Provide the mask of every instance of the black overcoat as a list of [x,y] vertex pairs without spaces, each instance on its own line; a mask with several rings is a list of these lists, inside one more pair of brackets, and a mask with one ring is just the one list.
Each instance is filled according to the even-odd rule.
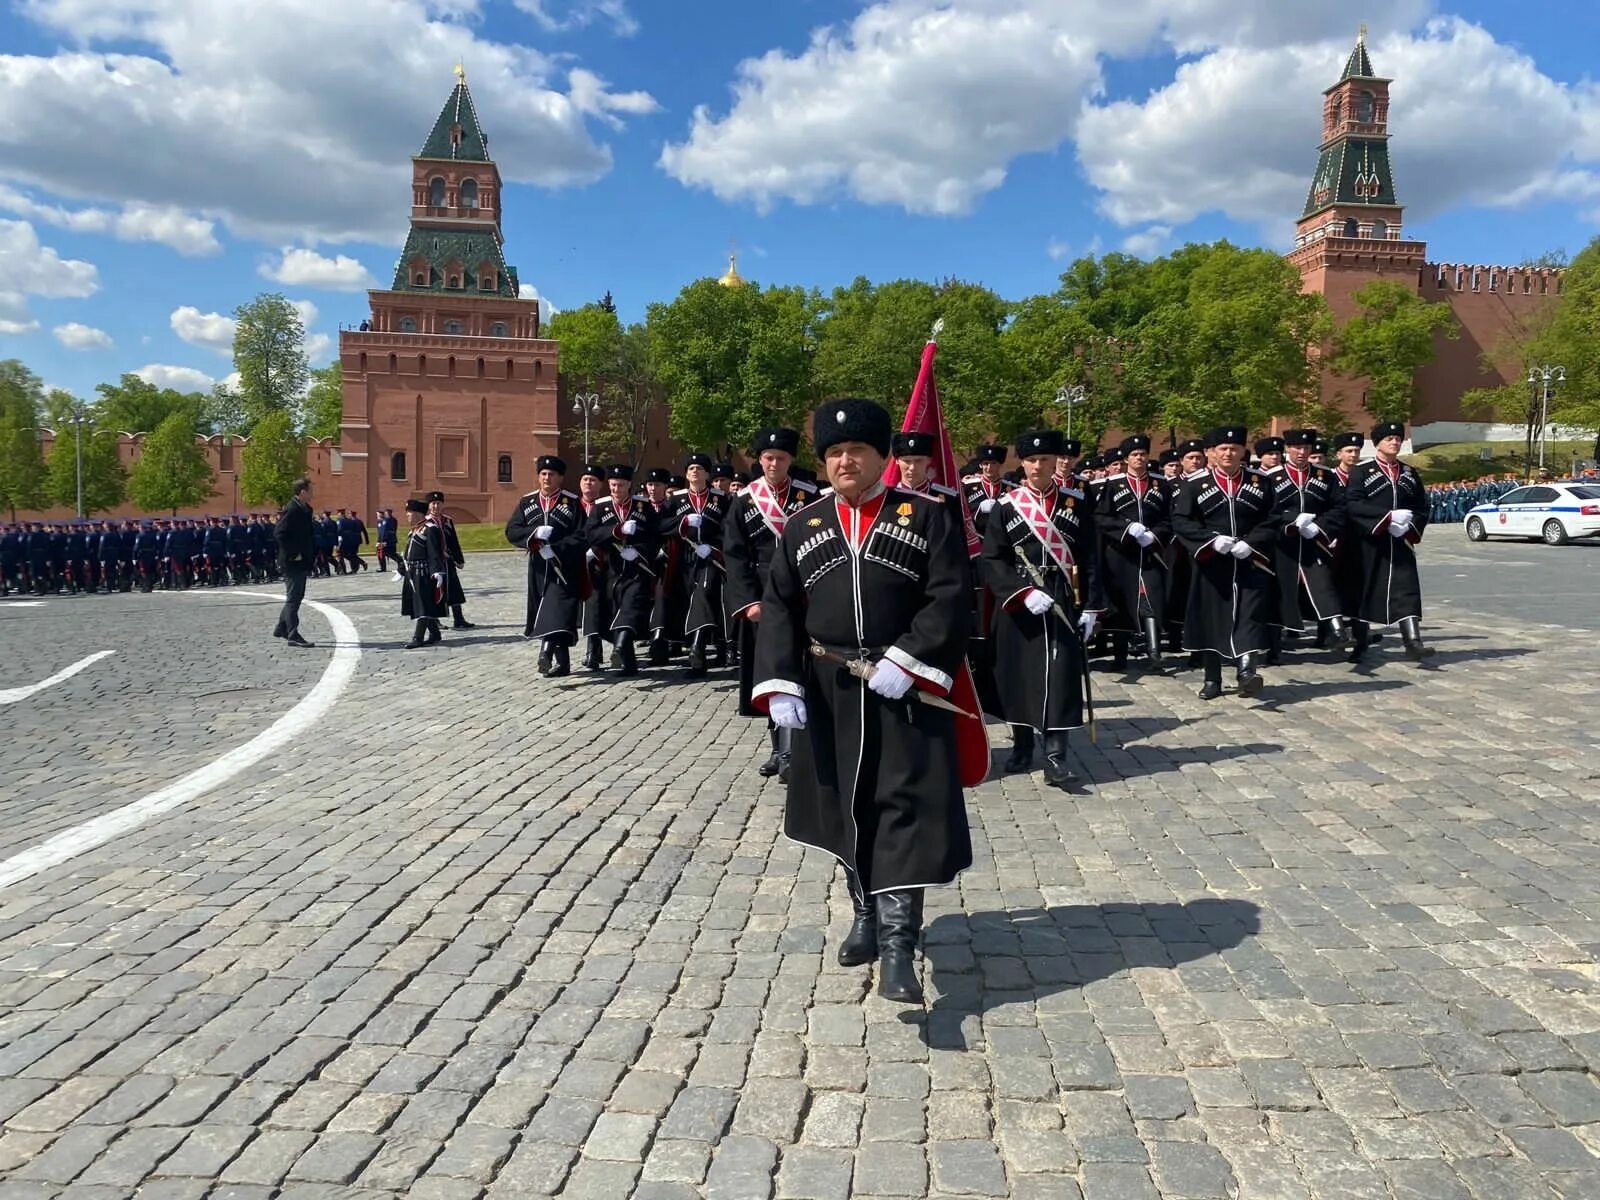
[[[740,651],[739,676],[739,714],[748,717],[764,716],[764,712],[753,706],[751,698],[755,667],[754,655],[758,623],[743,619],[742,615],[750,606],[761,602],[772,557],[776,549],[778,535],[746,490],[731,498],[728,515],[722,525],[723,560],[726,568],[724,600],[731,627],[737,630]],[[780,501],[786,519],[817,498],[817,489],[812,485],[792,478]]]
[[[1142,495],[1127,475],[1106,479],[1095,492],[1094,519],[1100,543],[1104,590],[1107,606],[1104,627],[1113,632],[1142,634],[1144,619],[1166,620],[1168,575],[1167,546],[1172,539],[1171,522],[1172,495],[1166,480],[1152,473],[1146,476],[1147,486]],[[1157,540],[1146,547],[1127,531],[1135,523],[1144,525]]]
[[[1401,462],[1391,476],[1374,459],[1361,462],[1352,470],[1345,494],[1346,536],[1353,539],[1359,552],[1360,577],[1358,619],[1384,627],[1421,614],[1420,575],[1414,548],[1421,540],[1430,515],[1425,485],[1415,468]],[[1413,513],[1412,527],[1404,537],[1391,536],[1390,513],[1403,508]]]
[[[1303,630],[1305,617],[1315,623],[1340,614],[1340,601],[1334,573],[1334,546],[1344,526],[1343,490],[1332,470],[1309,463],[1302,473],[1284,464],[1263,474],[1273,493],[1273,521],[1279,532],[1273,554],[1278,599],[1273,623],[1288,629]],[[1310,514],[1321,532],[1311,538],[1303,537],[1294,520],[1301,514]]]
[[[625,513],[619,514],[615,501],[609,495],[595,502],[586,522],[586,541],[605,568],[608,622],[599,632],[611,641],[620,632],[630,632],[637,642],[648,638],[650,633],[660,538],[656,511],[644,497],[632,497]],[[622,534],[622,527],[632,520],[636,530],[631,534]],[[625,558],[622,553],[625,548],[637,551],[637,557]]]
[[[565,489],[546,499],[538,491],[522,497],[508,520],[505,531],[508,542],[528,550],[528,583],[524,636],[571,645],[576,639],[583,584],[584,552],[587,547],[584,515],[577,495]],[[541,544],[533,537],[535,530],[547,524],[553,530],[551,538]],[[547,547],[555,556],[547,559],[540,551]]]
[[858,547],[851,543],[833,496],[804,507],[789,519],[769,566],[756,642],[755,700],[762,710],[776,694],[802,696],[808,708],[808,724],[794,739],[785,811],[785,834],[793,840],[825,850],[856,872],[869,893],[946,884],[972,863],[971,840],[959,773],[954,716],[911,699],[884,700],[845,668],[821,662],[809,652],[814,643],[853,658],[888,658],[914,675],[918,685],[942,693],[952,686],[966,648],[971,612],[971,575],[961,525],[949,506],[912,492],[888,488]]
[[438,619],[448,612],[446,590],[433,577],[447,575],[448,562],[443,529],[430,517],[409,531],[403,555],[404,576],[401,601],[402,616],[414,619]]
[[[1268,625],[1276,598],[1271,556],[1277,539],[1268,485],[1259,473],[1245,469],[1236,494],[1230,495],[1218,482],[1219,473],[1208,469],[1186,476],[1179,486],[1172,517],[1173,531],[1190,555],[1192,571],[1182,646],[1189,651],[1211,651],[1231,659],[1269,649]],[[1217,551],[1213,541],[1222,534],[1244,540],[1253,552],[1245,561]]]

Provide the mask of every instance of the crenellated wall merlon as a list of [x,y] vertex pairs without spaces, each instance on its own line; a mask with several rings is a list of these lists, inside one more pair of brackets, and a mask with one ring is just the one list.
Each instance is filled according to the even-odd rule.
[[1436,291],[1469,292],[1497,292],[1510,295],[1561,295],[1565,268],[1458,263],[1426,263],[1422,272],[1421,285]]

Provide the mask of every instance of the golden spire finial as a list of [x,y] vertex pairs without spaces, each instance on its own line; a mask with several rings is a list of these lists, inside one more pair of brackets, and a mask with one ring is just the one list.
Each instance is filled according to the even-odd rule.
[[739,274],[736,265],[736,254],[737,244],[735,239],[729,239],[728,270],[718,281],[724,287],[735,287],[742,286],[745,282]]
[[466,75],[463,61],[458,58],[458,61],[454,68],[454,72],[459,84],[465,84],[466,80]]
[[1368,31],[1368,27],[1366,23],[1362,22],[1359,27],[1358,40],[1358,44],[1364,44]]

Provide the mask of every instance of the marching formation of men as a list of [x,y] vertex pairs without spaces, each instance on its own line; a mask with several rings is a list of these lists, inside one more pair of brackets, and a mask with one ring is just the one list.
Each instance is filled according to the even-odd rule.
[[24,522],[0,526],[0,596],[14,593],[40,595],[124,592],[256,584],[278,579],[279,569],[274,536],[274,517],[261,513],[189,518],[155,518],[140,520],[87,519],[58,522]]

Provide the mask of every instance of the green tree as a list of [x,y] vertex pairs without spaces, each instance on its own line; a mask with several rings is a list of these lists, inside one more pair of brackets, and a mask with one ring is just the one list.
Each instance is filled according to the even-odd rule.
[[337,360],[327,367],[312,369],[311,374],[312,383],[305,398],[305,436],[313,438],[336,438],[339,434],[342,417],[342,364]]
[[710,277],[688,284],[671,303],[650,305],[648,323],[657,374],[672,406],[672,435],[688,446],[726,451],[745,443],[757,428],[776,423],[797,423],[803,419],[813,395],[810,354],[805,332],[819,305],[816,295],[786,288],[761,289],[754,284],[726,288]]
[[1327,365],[1349,380],[1366,380],[1362,406],[1377,418],[1410,422],[1419,396],[1415,373],[1435,359],[1438,336],[1453,340],[1460,337],[1459,324],[1447,303],[1424,301],[1409,284],[1379,280],[1365,285],[1354,293],[1359,310],[1335,334]]
[[545,336],[560,343],[561,369],[569,379],[581,380],[591,387],[600,378],[617,374],[624,331],[615,312],[595,303],[555,313],[545,329]]
[[1600,433],[1600,238],[1596,238],[1573,260],[1563,279],[1560,296],[1555,305],[1546,344],[1536,347],[1539,357],[1530,357],[1525,366],[1559,365],[1565,367],[1566,379],[1552,394],[1549,412],[1551,423],[1578,428],[1590,433]]
[[47,461],[47,494],[52,503],[76,509],[78,500],[79,452],[81,446],[82,493],[82,515],[88,516],[115,508],[125,500],[127,492],[127,474],[120,461],[118,431],[101,426],[91,413],[78,428],[69,419],[56,427],[56,437]]
[[233,350],[235,368],[239,373],[245,416],[252,427],[270,412],[285,411],[294,416],[307,382],[309,369],[304,348],[304,327],[298,312],[280,293],[264,293],[235,309],[236,329]]
[[18,509],[26,511],[43,506],[47,492],[46,468],[40,451],[39,430],[44,395],[40,379],[19,361],[14,359],[0,361],[0,504],[9,510],[14,522]]
[[601,408],[591,442],[592,455],[611,461],[627,462],[637,469],[644,465],[651,416],[663,403],[661,388],[653,373],[649,332],[643,323],[634,323],[623,332],[613,376],[600,382]]
[[178,509],[199,506],[212,497],[213,475],[190,422],[181,411],[169,415],[145,440],[140,455],[129,475],[129,494],[134,503],[143,511],[169,510],[175,516]]
[[267,414],[252,429],[249,440],[243,451],[239,482],[241,498],[248,504],[269,503],[281,508],[291,498],[293,482],[305,473],[305,440],[294,431],[289,413],[280,411]]
[[214,386],[210,394],[204,398],[203,409],[206,433],[236,436],[247,433],[248,425],[242,393],[219,380]]
[[189,420],[194,432],[205,434],[212,432],[206,409],[206,399],[201,393],[181,393],[171,388],[159,388],[133,374],[124,374],[116,384],[104,383],[95,387],[99,398],[94,405],[100,426],[131,434],[152,432],[173,412],[183,412]]

